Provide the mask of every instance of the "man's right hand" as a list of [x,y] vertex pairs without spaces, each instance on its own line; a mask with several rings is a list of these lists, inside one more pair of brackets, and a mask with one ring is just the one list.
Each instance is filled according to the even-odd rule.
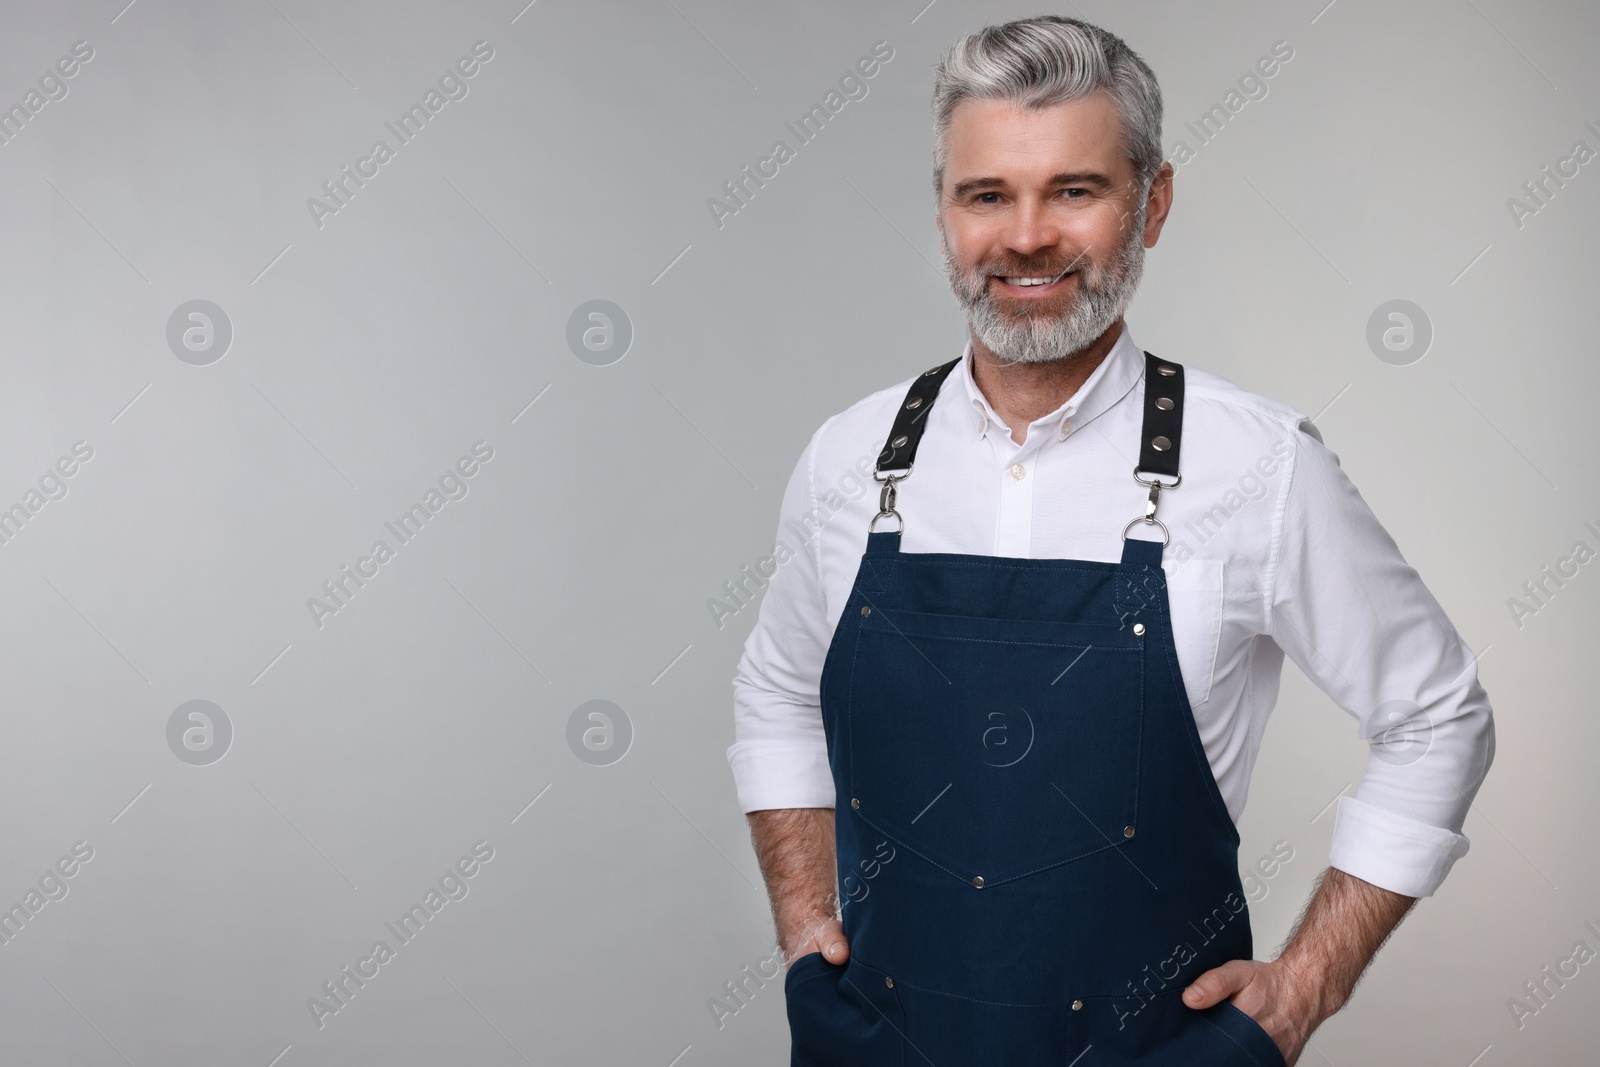
[[849,948],[840,920],[831,918],[810,921],[802,925],[793,948],[786,956],[789,966],[805,955],[820,951],[827,962],[836,965],[843,965],[849,959]]
[[763,809],[748,813],[753,842],[770,897],[779,941],[789,965],[806,954],[820,951],[827,962],[841,966],[850,956],[839,915],[839,901],[835,886],[834,809],[802,808],[798,809]]

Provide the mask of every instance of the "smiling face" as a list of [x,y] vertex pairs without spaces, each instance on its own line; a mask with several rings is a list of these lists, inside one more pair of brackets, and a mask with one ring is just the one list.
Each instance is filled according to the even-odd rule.
[[1100,93],[1039,110],[1024,110],[1004,100],[965,100],[954,109],[947,132],[947,156],[938,219],[949,280],[971,323],[974,339],[1003,361],[1041,362],[1066,358],[1087,348],[1121,320],[1141,277],[1144,248],[1155,244],[1171,202],[1171,167],[1165,164],[1147,199],[1140,199],[1134,166],[1122,151],[1122,122],[1112,99]]

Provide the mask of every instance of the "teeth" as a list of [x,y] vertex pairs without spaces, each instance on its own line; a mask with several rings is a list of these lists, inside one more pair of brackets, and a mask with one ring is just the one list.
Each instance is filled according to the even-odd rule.
[[1066,276],[1071,271],[1052,277],[1006,277],[1002,279],[1009,284],[1026,287],[1048,284]]

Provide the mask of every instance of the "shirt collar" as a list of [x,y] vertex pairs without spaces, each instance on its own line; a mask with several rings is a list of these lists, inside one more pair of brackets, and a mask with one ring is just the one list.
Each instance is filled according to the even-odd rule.
[[[1144,366],[1143,352],[1133,340],[1128,325],[1124,322],[1120,335],[1105,358],[1073,395],[1057,409],[1030,424],[1029,441],[1040,435],[1035,430],[1064,437],[1096,418],[1124,397],[1142,377]],[[958,372],[976,416],[975,423],[978,435],[985,436],[991,426],[1008,428],[997,416],[974,379],[972,372],[972,343],[969,335]]]

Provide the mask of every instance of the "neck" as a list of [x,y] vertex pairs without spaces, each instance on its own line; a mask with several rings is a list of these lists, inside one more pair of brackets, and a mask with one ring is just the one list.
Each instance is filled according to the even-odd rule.
[[1003,361],[974,336],[972,342],[974,381],[1000,419],[1011,429],[1011,435],[1016,444],[1024,443],[1029,425],[1035,420],[1056,410],[1073,396],[1105,358],[1122,333],[1123,321],[1120,317],[1104,333],[1086,348],[1068,357],[1051,361],[1026,363]]

